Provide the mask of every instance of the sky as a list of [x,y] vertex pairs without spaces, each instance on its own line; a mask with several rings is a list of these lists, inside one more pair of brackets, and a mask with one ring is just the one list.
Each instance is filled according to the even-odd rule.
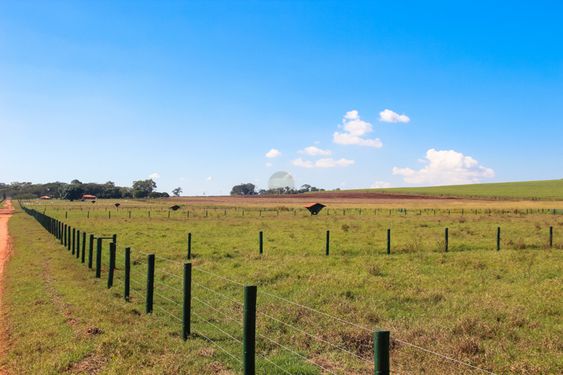
[[268,179],[276,170],[292,173],[297,186],[308,184],[326,189],[413,186],[563,178],[563,2],[557,1],[312,1],[7,1],[0,1],[0,182],[24,181],[107,182],[130,186],[133,181],[153,177],[162,192],[181,186],[185,195],[227,195],[234,184],[249,182],[267,189]]

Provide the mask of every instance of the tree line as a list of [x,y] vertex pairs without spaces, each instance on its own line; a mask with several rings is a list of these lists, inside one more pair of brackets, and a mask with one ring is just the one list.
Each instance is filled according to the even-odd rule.
[[133,181],[132,186],[130,187],[117,186],[114,182],[110,181],[102,184],[92,182],[84,183],[76,179],[69,183],[59,182],[51,182],[42,184],[38,183],[24,182],[0,183],[0,196],[5,197],[11,197],[15,199],[24,199],[37,198],[43,196],[47,196],[51,198],[65,199],[74,200],[81,199],[84,194],[94,195],[98,198],[154,198],[169,197],[169,193],[156,191],[157,185],[152,179]]
[[316,187],[306,184],[302,185],[300,189],[296,189],[288,187],[269,189],[264,189],[256,190],[256,186],[251,183],[244,183],[233,186],[230,195],[234,196],[267,195],[279,195],[296,194],[300,194],[309,192],[313,192],[324,191],[324,189],[320,189]]

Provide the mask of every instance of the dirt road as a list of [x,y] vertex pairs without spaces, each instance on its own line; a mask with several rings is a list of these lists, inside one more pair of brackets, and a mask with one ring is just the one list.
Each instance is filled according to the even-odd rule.
[[[12,201],[8,200],[4,203],[4,207],[0,209],[0,319],[3,314],[2,303],[3,279],[3,271],[10,255],[11,248],[11,244],[8,232],[8,221],[13,213]],[[6,349],[5,344],[5,339],[3,330],[0,330],[0,357]],[[0,367],[0,375],[5,374],[4,370]]]

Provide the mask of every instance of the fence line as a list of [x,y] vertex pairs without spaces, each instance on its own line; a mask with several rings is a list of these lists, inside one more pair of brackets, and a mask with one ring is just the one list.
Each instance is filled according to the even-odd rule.
[[[61,239],[63,234],[68,245],[66,248],[69,252],[71,247],[69,241],[70,228],[63,223],[46,215],[22,206],[27,213],[32,216],[52,234]],[[341,318],[262,290],[261,293],[290,305],[299,307],[347,325],[372,333],[373,330]],[[259,312],[259,316],[263,316],[306,335],[318,341],[349,354],[362,361],[370,361],[355,353],[297,327],[276,318],[264,312]],[[448,361],[489,374],[495,374],[490,371],[440,353],[397,338],[392,338],[397,342]],[[305,356],[282,344],[259,333],[257,335],[329,373],[334,373],[329,369],[311,360]],[[141,290],[151,288],[150,293],[177,306],[182,306],[182,304],[158,292],[154,292],[152,284],[143,287],[143,283],[129,276],[129,280],[139,286]],[[195,311],[190,311],[194,316],[198,317],[203,324],[207,324],[236,342],[242,343],[243,341],[235,337],[199,314]],[[214,290],[198,282],[193,282],[193,284],[239,306],[247,307],[241,303],[222,293]],[[235,285],[244,286],[244,284],[213,272],[201,269],[196,267],[195,269],[213,277],[224,280]],[[197,297],[193,297],[194,300],[205,305],[228,319],[237,322],[221,309],[216,308]],[[158,309],[178,321],[185,323],[185,319],[180,318],[160,305],[155,305]],[[115,268],[109,260],[104,251],[100,263],[95,264],[102,265],[107,258],[109,263],[106,270],[114,272]],[[172,290],[180,292],[180,290],[164,282],[159,282],[158,285],[163,285]],[[182,278],[166,271],[158,269],[164,274],[174,277],[178,280],[183,280]],[[159,256],[159,258],[177,264],[183,264],[181,262]],[[241,363],[242,361],[223,348],[220,349]],[[136,250],[140,254],[154,258],[154,254],[149,254]],[[132,288],[131,292],[138,293],[142,301],[142,293]],[[208,337],[198,333],[217,346],[221,347]],[[129,272],[136,271],[136,267],[131,267]],[[64,234],[61,230],[61,224],[64,224]],[[265,357],[266,361],[276,365]],[[113,235],[113,241],[117,238]],[[108,282],[108,288],[112,286]],[[114,242],[112,246],[116,247]]]

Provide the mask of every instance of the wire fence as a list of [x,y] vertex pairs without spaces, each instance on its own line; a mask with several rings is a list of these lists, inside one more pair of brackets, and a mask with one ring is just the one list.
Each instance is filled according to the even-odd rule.
[[[132,250],[129,265],[123,252],[117,252],[117,259],[113,258],[117,240],[115,236],[95,236],[99,238],[111,238],[110,250],[99,246],[96,250],[96,273],[108,279],[108,288],[124,287],[124,295],[132,303],[138,305],[145,303],[147,311],[163,318],[170,326],[185,331],[186,324],[190,325],[191,337],[200,338],[224,355],[225,362],[231,369],[250,374],[254,373],[249,367],[248,349],[252,348],[252,361],[256,361],[258,372],[267,374],[318,373],[334,374],[359,373],[374,373],[383,367],[382,373],[419,373],[421,368],[408,368],[413,362],[400,363],[407,351],[418,359],[422,356],[432,357],[431,361],[446,363],[445,367],[463,373],[471,372],[493,374],[491,370],[440,352],[434,348],[417,344],[392,335],[383,352],[392,355],[391,367],[385,367],[385,358],[378,350],[386,341],[380,342],[376,333],[383,332],[375,327],[369,327],[276,294],[263,287],[258,292],[258,304],[249,302],[245,283],[201,267],[194,267],[189,263],[147,253],[140,250]],[[52,234],[85,266],[90,263],[81,262],[79,254],[88,250],[88,257],[94,256],[94,249],[85,247],[83,239],[78,245],[67,224],[30,208],[22,206],[27,213],[32,216]],[[247,326],[254,313],[254,328]],[[189,282],[185,274],[188,264],[190,272]],[[344,334],[356,335],[351,339],[345,339]],[[151,267],[151,258],[156,259],[155,266]],[[129,282],[129,293],[126,286]]]

